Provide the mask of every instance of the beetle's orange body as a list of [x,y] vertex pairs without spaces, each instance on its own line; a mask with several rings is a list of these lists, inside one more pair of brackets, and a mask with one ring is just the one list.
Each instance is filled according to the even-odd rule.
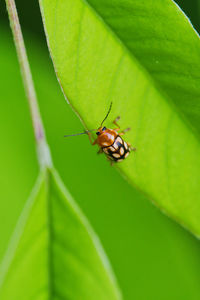
[[111,129],[104,129],[105,127],[104,128],[100,127],[98,130],[97,139],[95,140],[95,144],[97,144],[102,148],[110,146],[114,143],[114,141],[118,135],[118,134],[115,130]]

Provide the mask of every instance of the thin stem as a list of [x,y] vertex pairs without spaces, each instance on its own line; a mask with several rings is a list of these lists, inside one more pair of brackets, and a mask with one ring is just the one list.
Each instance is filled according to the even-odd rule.
[[26,50],[20,25],[16,7],[15,0],[5,0],[8,12],[11,27],[13,35],[17,53],[21,71],[25,90],[29,105],[35,137],[38,153],[39,162],[41,167],[46,166],[51,166],[51,160],[50,151],[48,145],[46,141],[45,133],[40,113],[38,105],[37,98],[30,68],[26,52]]

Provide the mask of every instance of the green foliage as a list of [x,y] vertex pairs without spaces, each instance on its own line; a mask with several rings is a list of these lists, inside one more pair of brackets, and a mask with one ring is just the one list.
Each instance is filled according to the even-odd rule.
[[[97,156],[94,150],[90,145],[86,136],[68,139],[63,138],[63,134],[81,132],[83,127],[71,111],[70,107],[64,103],[63,98],[52,70],[48,52],[40,44],[31,31],[27,31],[30,25],[34,28],[41,22],[36,17],[36,11],[32,12],[32,7],[36,6],[34,0],[26,1],[21,0],[19,4],[22,8],[20,12],[25,30],[27,47],[44,121],[55,164],[74,197],[90,220],[93,226],[98,233],[112,263],[125,299],[186,300],[195,300],[199,298],[199,255],[200,245],[198,241],[148,203],[146,198],[135,189],[130,187],[107,163],[104,157]],[[37,175],[38,170],[35,152],[32,128],[13,43],[8,26],[6,30],[1,25],[1,39],[0,56],[1,102],[0,119],[1,137],[0,158],[1,168],[0,191],[0,234],[1,238],[0,249],[0,260],[19,215]],[[103,115],[108,108],[103,107]],[[98,116],[100,121],[103,116]]]
[[55,170],[48,170],[42,173],[34,190],[32,195],[28,201],[20,219],[6,256],[2,264],[0,283],[0,298],[5,300],[32,299],[36,297],[43,299],[56,299],[61,297],[64,299],[94,299],[94,295],[99,299],[121,299],[120,295],[116,287],[110,267],[106,257],[95,234],[65,188]]
[[174,3],[168,0],[162,1],[108,1],[83,0],[55,1],[40,0],[48,42],[58,78],[67,97],[88,128],[97,128],[105,115],[111,101],[115,103],[106,125],[111,127],[111,122],[117,115],[121,115],[120,124],[122,128],[131,127],[132,131],[125,138],[138,149],[135,155],[133,152],[129,159],[118,165],[119,170],[135,185],[168,214],[195,234],[200,236],[200,198],[199,189],[200,149],[199,136],[194,133],[188,121],[190,121],[197,132],[199,123],[199,54],[200,46],[199,39],[187,19]]

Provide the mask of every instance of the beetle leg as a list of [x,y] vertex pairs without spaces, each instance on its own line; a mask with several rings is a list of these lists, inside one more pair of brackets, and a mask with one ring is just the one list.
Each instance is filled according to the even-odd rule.
[[120,116],[119,116],[113,121],[113,125],[114,123],[117,127],[117,131],[118,129],[119,131],[120,127],[117,123],[120,119]]
[[92,144],[93,145],[97,144],[97,139],[93,141]]
[[114,164],[114,161],[107,156],[107,160],[109,161],[111,166]]
[[123,135],[127,132],[131,130],[131,128],[126,128],[126,129],[120,132],[119,135]]
[[131,150],[131,151],[135,151],[138,150],[134,147],[131,147],[131,144],[127,142],[127,144]]
[[97,153],[98,154],[104,153],[103,152],[102,148],[100,148]]
[[93,142],[92,135],[90,132],[87,132],[88,138],[89,136],[89,140],[91,144],[91,145],[95,145],[97,142],[95,139]]
[[121,129],[119,128],[115,128],[113,129],[118,135],[118,131]]

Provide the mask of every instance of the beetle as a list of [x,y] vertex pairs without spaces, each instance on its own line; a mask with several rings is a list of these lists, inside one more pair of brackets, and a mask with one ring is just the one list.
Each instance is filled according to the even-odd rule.
[[132,148],[130,144],[124,141],[121,136],[125,134],[126,132],[130,130],[130,128],[128,128],[120,132],[120,127],[117,122],[119,121],[120,117],[118,116],[113,122],[113,124],[118,127],[113,129],[107,128],[104,126],[103,128],[103,124],[107,118],[111,110],[112,106],[112,101],[109,108],[109,109],[99,128],[98,128],[96,132],[97,138],[92,143],[90,132],[95,130],[88,130],[84,132],[76,134],[70,135],[65,135],[65,137],[72,136],[74,136],[84,134],[88,134],[91,142],[93,146],[94,145],[97,144],[100,148],[98,152],[98,154],[103,153],[105,153],[108,159],[111,163],[123,161],[126,157],[127,158],[131,151],[136,151],[136,148]]

